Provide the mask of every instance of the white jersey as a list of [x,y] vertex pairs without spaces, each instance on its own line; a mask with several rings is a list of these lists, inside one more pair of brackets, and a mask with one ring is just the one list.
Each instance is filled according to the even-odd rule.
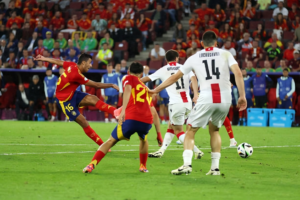
[[[189,81],[194,74],[192,71],[190,71],[175,83],[168,87],[166,89],[169,96],[169,104],[181,103],[192,102],[190,96]],[[156,71],[156,72],[148,76],[152,81],[159,79],[164,82],[166,80],[172,75],[176,73],[182,66],[182,65],[175,62],[170,62],[170,63]]]
[[185,63],[179,70],[184,74],[189,74],[193,69],[197,77],[200,85],[201,93],[199,97],[197,102],[201,104],[214,103],[231,103],[231,94],[230,71],[230,67],[234,64],[238,64],[230,52],[214,47],[209,47],[211,48],[204,49],[189,57]]

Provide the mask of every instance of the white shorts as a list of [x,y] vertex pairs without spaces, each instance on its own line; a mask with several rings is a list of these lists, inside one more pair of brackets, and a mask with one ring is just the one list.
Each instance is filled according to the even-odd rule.
[[189,103],[181,103],[173,104],[169,105],[169,113],[170,121],[172,125],[184,125],[185,121],[188,117],[192,109],[192,102],[187,102]]
[[208,123],[210,121],[216,126],[220,128],[223,124],[226,117],[229,111],[231,104],[229,103],[213,104],[215,103],[201,104],[197,103],[191,112],[188,120],[187,123],[193,127],[201,127],[201,128],[205,127]]

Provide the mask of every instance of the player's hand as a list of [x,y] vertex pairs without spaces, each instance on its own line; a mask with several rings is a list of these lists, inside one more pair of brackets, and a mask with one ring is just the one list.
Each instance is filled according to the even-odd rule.
[[199,98],[198,94],[194,94],[193,102],[196,104],[197,102],[198,97]]
[[155,91],[155,88],[154,90],[150,90],[148,91],[149,95],[157,95],[159,93]]
[[120,125],[124,124],[122,123],[125,122],[125,110],[122,110],[121,114],[119,115],[118,124]]
[[278,103],[280,100],[280,98],[278,96],[277,99]]
[[56,98],[56,95],[54,93],[53,98]]
[[38,55],[33,59],[35,60],[39,61],[37,60],[44,61],[44,57],[42,55]]
[[284,99],[284,100],[288,99],[288,98],[287,94]]
[[112,87],[113,88],[117,90],[118,91],[119,91],[119,87],[117,85],[113,84]]
[[247,101],[245,97],[239,97],[238,101],[237,106],[239,109],[239,111],[242,111],[246,109],[247,107]]
[[269,90],[267,89],[265,89],[265,91],[267,94]]
[[47,96],[46,98],[46,102],[48,102],[49,98]]

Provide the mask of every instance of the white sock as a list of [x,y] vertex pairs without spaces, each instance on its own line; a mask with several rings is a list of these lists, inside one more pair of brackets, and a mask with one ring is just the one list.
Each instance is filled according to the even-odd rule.
[[192,163],[193,151],[191,150],[184,150],[183,154],[184,166],[192,165],[190,164]]
[[174,135],[173,133],[167,132],[164,137],[163,143],[161,149],[160,147],[160,151],[163,151],[164,152],[170,144],[172,142]]
[[233,138],[229,140],[231,141],[229,142],[235,142],[237,141]]
[[219,162],[221,155],[221,153],[217,152],[211,152],[211,157],[212,161],[211,168],[212,170],[219,169]]
[[[184,143],[184,139],[186,134],[184,134],[180,136],[179,139],[182,143]],[[197,153],[201,151],[195,146],[197,145],[194,145],[194,149],[193,149],[195,153]]]

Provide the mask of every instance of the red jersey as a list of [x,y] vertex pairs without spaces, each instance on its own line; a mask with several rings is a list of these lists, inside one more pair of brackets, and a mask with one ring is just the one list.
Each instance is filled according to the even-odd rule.
[[152,103],[151,97],[148,93],[148,89],[144,84],[138,77],[131,75],[126,75],[123,79],[122,81],[123,91],[125,90],[125,86],[129,84],[132,88],[131,91],[131,95],[127,106],[125,112],[125,120],[134,120],[150,124],[154,123],[153,122],[153,117],[150,109],[151,101]]
[[288,19],[291,19],[289,20],[294,21],[298,13],[297,14],[297,10],[296,12],[290,11],[289,10]]
[[91,21],[89,19],[83,20],[84,19],[80,19],[77,23],[80,28],[81,26],[81,28],[86,30],[90,28],[91,26]]
[[33,51],[33,52],[35,56],[39,55],[43,55],[43,53],[45,49],[44,47],[38,48],[37,46]]
[[142,10],[146,9],[147,5],[149,5],[149,0],[139,0],[135,2],[136,5],[138,9]]
[[292,23],[292,27],[294,30],[300,27],[300,23],[296,21],[295,21]]
[[119,20],[116,22],[115,22],[111,20],[109,20],[108,23],[107,27],[110,28],[111,25],[114,24],[115,24],[116,29],[117,28],[120,28],[120,25],[121,21]]
[[[148,19],[150,18],[145,18],[144,21],[138,29],[143,32],[144,31],[150,30],[149,29],[149,25],[153,24],[152,23],[152,20]],[[137,19],[136,23],[138,26],[140,22],[139,19]]]
[[199,18],[202,19],[204,19],[205,14],[206,15],[210,15],[208,16],[212,15],[212,10],[208,8],[207,8],[204,10],[200,8],[201,9],[198,9],[194,10],[194,13],[197,13]]
[[128,19],[125,19],[121,20],[120,24],[120,28],[123,29],[125,29],[126,25],[126,22],[129,21],[131,25],[131,27],[134,27],[134,21],[132,19],[126,20]]
[[188,30],[186,34],[189,39],[193,33],[194,34],[195,34],[198,39],[200,36],[200,35],[199,31],[195,30],[193,32],[190,30]]
[[226,39],[230,36],[231,37],[233,37],[233,31],[229,31],[229,32],[230,33],[221,31],[219,34],[219,36],[220,38],[225,40]]
[[260,34],[258,34],[258,31],[254,31],[252,35],[254,39],[257,35],[259,38],[259,39],[263,39],[260,37],[263,36],[265,39],[266,35],[266,31],[263,31],[262,35]]
[[[250,12],[248,9],[245,15],[245,17],[252,19],[255,15],[256,11],[255,8],[251,8],[251,12],[253,13],[252,17]],[[246,10],[243,10],[243,14],[244,12]]]
[[212,28],[214,29],[206,29],[205,32],[208,31],[212,31],[217,35],[215,36],[219,37],[219,30],[216,28]]
[[185,50],[181,49],[183,50],[178,51],[177,49],[178,55],[179,53],[179,58],[186,58],[186,54]]
[[289,60],[293,60],[294,58],[293,51],[294,53],[295,49],[286,49],[283,54],[283,58],[289,61]]
[[31,18],[33,18],[37,15],[38,11],[39,10],[34,8],[31,10],[27,9],[29,8],[24,8],[23,13],[25,16],[28,12],[30,14]]
[[[188,46],[185,42],[181,42],[181,48],[184,49],[188,48]],[[172,48],[173,50],[177,50],[177,44],[175,44],[177,43],[173,44]]]
[[24,25],[25,23],[29,23],[30,24],[30,28],[33,29],[37,28],[36,27],[36,23],[37,24],[36,20],[31,18],[29,22],[28,21],[24,21]]
[[8,28],[12,28],[11,27],[13,23],[17,23],[18,27],[18,28],[22,28],[21,27],[24,22],[24,18],[23,20],[22,18],[17,16],[17,18],[16,16],[13,20],[13,18],[9,18],[6,24],[7,29]]
[[275,27],[273,28],[277,29],[280,29],[284,31],[288,31],[289,30],[286,20],[283,20],[281,24],[277,24],[275,21]]
[[226,19],[226,15],[223,9],[222,11],[221,9],[220,13],[216,13],[214,9],[213,17],[214,15],[214,21],[216,21],[220,22],[225,20]]
[[60,29],[63,24],[64,26],[64,22],[65,23],[63,18],[61,17],[59,18],[53,17],[50,23],[52,26],[53,24],[53,28]]
[[198,17],[196,20],[192,19],[189,20],[189,25],[194,24],[195,25],[195,29],[198,30],[199,29],[201,24],[201,21]]
[[56,95],[57,99],[60,101],[68,101],[73,98],[74,93],[79,85],[83,85],[86,84],[89,80],[83,75],[82,74],[78,68],[76,63],[72,62],[66,62],[66,60],[63,64],[63,67],[65,71],[59,78],[57,82]]
[[259,55],[263,53],[263,50],[259,47],[255,48],[251,48],[248,53],[251,58],[254,59],[259,58]]
[[188,42],[188,46],[189,48],[192,47],[192,43],[194,42],[197,43],[197,47],[200,48],[201,48],[201,44],[199,40],[197,38],[196,40],[192,41],[194,40],[189,40]]
[[[67,24],[71,26],[75,26],[75,24],[78,26],[78,20],[75,21],[75,23],[74,22],[74,20],[72,19],[70,19]],[[67,27],[70,29],[74,29],[75,28],[71,28]]]

